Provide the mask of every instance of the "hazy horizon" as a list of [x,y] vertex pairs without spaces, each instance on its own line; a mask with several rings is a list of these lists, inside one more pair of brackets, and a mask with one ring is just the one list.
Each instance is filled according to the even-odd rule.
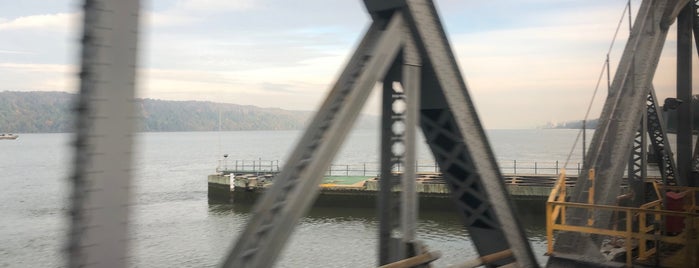
[[[138,97],[179,101],[186,100],[209,101],[315,112],[370,22],[362,1],[350,0],[336,1],[214,0],[152,0],[143,3],[138,85]],[[482,123],[486,129],[528,129],[552,122],[579,120],[583,118],[626,0],[601,1],[576,0],[572,1],[540,0],[510,2],[445,0],[435,2]],[[75,0],[29,0],[5,5],[0,10],[0,33],[8,42],[0,43],[1,90],[76,92],[80,26],[80,3]],[[653,81],[659,100],[675,95],[675,64],[676,30],[672,25]],[[625,17],[611,56],[613,75],[628,35],[628,23]],[[589,118],[598,118],[606,94],[606,81],[603,81]],[[365,114],[379,114],[378,102],[375,93],[364,110]],[[631,4],[634,18],[641,0],[634,0]],[[694,66],[698,70],[697,58],[693,56]],[[695,70],[694,79],[699,82],[699,76]]]

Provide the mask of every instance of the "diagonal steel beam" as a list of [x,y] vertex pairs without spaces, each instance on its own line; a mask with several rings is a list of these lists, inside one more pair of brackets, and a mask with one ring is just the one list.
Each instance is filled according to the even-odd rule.
[[[423,77],[421,117],[423,129],[426,136],[435,135],[427,140],[444,174],[453,191],[464,191],[462,196],[453,195],[458,207],[463,208],[467,228],[479,253],[484,256],[511,248],[514,257],[497,263],[503,265],[513,262],[522,267],[533,267],[537,264],[519,220],[515,216],[515,211],[507,193],[499,170],[459,69],[434,5],[430,0],[408,0],[408,21],[424,62]],[[469,221],[475,215],[479,220]],[[463,183],[469,181],[468,186]]]
[[[571,197],[571,202],[587,202],[590,181],[587,175],[587,170],[594,168],[596,173],[594,200],[596,204],[613,205],[621,189],[620,184],[639,122],[646,106],[646,100],[657,65],[669,28],[679,12],[689,1],[687,0],[660,1],[644,0],[640,7],[628,41],[619,64],[588,153],[583,171],[577,182]],[[581,261],[589,261],[593,263],[601,263],[607,260],[599,253],[600,241],[591,237],[572,232],[563,232],[557,236],[554,252],[561,254],[571,254],[579,257]],[[573,225],[582,225],[587,219],[587,211],[582,209],[570,209],[566,223]],[[610,224],[611,213],[598,211],[593,214],[595,227],[605,228]],[[549,260],[548,264],[553,267],[564,267],[571,264],[554,255]]]
[[[394,61],[398,48],[411,49],[401,39],[397,28],[403,23],[401,15],[408,15],[406,22],[415,43],[415,48],[423,62],[422,75],[413,66],[405,66],[403,80],[411,87],[420,82],[421,125],[436,158],[445,173],[445,177],[453,191],[454,199],[462,212],[468,229],[481,256],[509,249],[513,251],[513,257],[498,261],[496,265],[515,264],[524,267],[533,267],[537,265],[520,224],[514,216],[514,212],[484,133],[470,99],[432,2],[427,0],[405,1],[365,1],[375,23],[383,26],[388,19],[392,21],[384,32],[376,34],[381,42],[370,39],[362,44],[354,56],[371,61],[366,68],[360,63],[351,61],[346,70],[357,69],[356,73],[345,77],[346,71],[340,78],[340,88],[348,88],[346,102],[342,94],[336,97],[337,85],[323,106],[287,163],[287,167],[275,179],[275,183],[256,205],[254,215],[223,266],[267,267],[271,265],[291,232],[298,218],[305,212],[317,193],[317,185],[323,172],[329,164],[366,98],[370,87],[380,78],[384,78],[390,65],[395,67]],[[372,51],[390,55],[380,60],[363,56]],[[392,154],[384,153],[382,166],[391,166],[395,159],[386,157]],[[381,202],[384,215],[394,208],[391,202]],[[393,226],[390,220],[382,221],[382,229],[391,230]],[[393,184],[382,183],[383,192],[389,191]],[[358,75],[363,82],[356,86],[354,80]],[[390,174],[382,177],[383,182],[389,182]],[[381,196],[389,197],[392,193],[382,193]],[[385,262],[387,258],[381,257],[379,262]],[[390,168],[382,168],[385,174]],[[367,36],[373,35],[371,29]],[[392,254],[389,245],[388,254]],[[406,54],[405,59],[412,58]]]
[[330,164],[353,124],[376,82],[384,75],[394,60],[402,44],[401,40],[403,21],[401,14],[396,14],[387,19],[376,18],[359,47],[331,92],[287,162],[283,170],[274,180],[274,184],[260,199],[253,210],[253,215],[224,262],[222,267],[268,267],[272,266],[299,219],[308,209],[318,193],[318,187],[324,172]]
[[[598,204],[613,204],[618,194],[620,182],[636,128],[646,105],[646,100],[658,60],[667,35],[669,25],[663,22],[673,22],[674,17],[667,17],[679,6],[685,5],[688,1],[644,1],[640,9],[629,40],[623,54],[611,88],[604,106],[598,127],[593,138],[587,157],[587,164],[584,169],[594,168],[598,177],[595,192],[595,199]],[[588,187],[576,187],[574,199],[578,202],[587,200],[586,194],[581,194],[583,189]],[[579,176],[578,185],[586,185],[587,180],[586,176]]]

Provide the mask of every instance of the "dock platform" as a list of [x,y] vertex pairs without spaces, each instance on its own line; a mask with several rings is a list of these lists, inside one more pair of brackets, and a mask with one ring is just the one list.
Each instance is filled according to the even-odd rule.
[[[379,184],[377,176],[351,176],[336,175],[325,177],[319,186],[321,190],[314,206],[375,207]],[[274,172],[240,174],[232,173],[223,173],[208,175],[209,198],[214,200],[227,202],[251,204],[273,183]],[[544,209],[546,200],[553,187],[556,180],[556,174],[510,174],[505,176],[505,184],[512,198],[521,206],[528,206],[541,213]],[[416,183],[420,208],[433,210],[438,209],[448,210],[453,208],[448,187],[441,178],[441,174],[434,172],[426,173],[421,171],[416,179]],[[575,175],[567,178],[567,187],[571,187],[575,180]],[[400,191],[397,187],[394,191]]]
[[[273,183],[273,179],[280,171],[279,160],[252,160],[248,161],[237,160],[221,165],[216,174],[208,175],[209,198],[218,202],[252,203]],[[320,185],[320,193],[314,205],[318,206],[372,207],[376,206],[376,198],[378,191],[378,165],[363,163],[352,165],[345,165],[333,164],[326,173],[324,178]],[[529,162],[512,160],[500,163],[505,186],[514,202],[519,206],[544,211],[545,203],[559,176],[559,162]],[[432,163],[416,163],[418,170],[416,180],[416,185],[421,209],[438,209],[447,207],[451,209],[453,205],[450,199],[450,191],[442,178],[438,168]],[[570,189],[576,182],[578,173],[574,168],[572,172],[566,174],[566,187]],[[656,178],[651,175],[649,179]]]

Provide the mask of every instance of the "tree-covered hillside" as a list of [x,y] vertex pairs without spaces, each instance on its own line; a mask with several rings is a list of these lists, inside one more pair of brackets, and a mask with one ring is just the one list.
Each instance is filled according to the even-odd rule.
[[[284,130],[301,129],[312,113],[300,111],[290,111],[281,109],[197,101],[168,101],[140,98],[137,113],[142,119],[138,128],[143,131],[213,131],[218,130],[219,110],[221,114],[221,130]],[[2,91],[0,95],[0,133],[71,132],[73,125],[73,118],[70,112],[76,95],[62,92],[24,92]]]
[[62,92],[19,92],[5,91],[0,93],[0,133],[12,132],[17,133],[48,132],[65,132],[71,129],[73,121],[70,115],[70,104],[76,95]]

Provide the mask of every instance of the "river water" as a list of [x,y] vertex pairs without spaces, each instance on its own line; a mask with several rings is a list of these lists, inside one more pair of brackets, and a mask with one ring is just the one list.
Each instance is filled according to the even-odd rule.
[[[250,216],[250,206],[226,204],[210,204],[207,198],[207,175],[213,173],[221,154],[229,154],[228,159],[251,159],[284,160],[300,135],[301,131],[241,131],[233,132],[138,133],[136,143],[133,203],[130,225],[130,262],[132,267],[214,267],[219,263]],[[65,262],[62,250],[66,236],[70,165],[72,160],[71,134],[22,134],[18,140],[0,142],[0,267],[63,267]],[[377,232],[378,223],[375,211],[368,209],[338,208],[316,208],[301,220],[278,262],[277,267],[371,267],[376,265]],[[503,169],[516,159],[521,169],[527,163],[565,161],[577,133],[577,130],[494,130],[488,131],[489,140]],[[469,239],[456,214],[444,212],[421,212],[417,236],[433,250],[440,250],[443,256],[436,264],[443,266],[471,259],[476,255]],[[368,130],[354,131],[336,159],[336,163],[378,162],[378,133]],[[529,215],[525,209],[520,213],[531,243],[540,262],[544,262],[545,241],[543,215]],[[425,146],[420,143],[418,160],[422,162],[432,161]],[[580,161],[580,151],[576,148],[570,166]]]

